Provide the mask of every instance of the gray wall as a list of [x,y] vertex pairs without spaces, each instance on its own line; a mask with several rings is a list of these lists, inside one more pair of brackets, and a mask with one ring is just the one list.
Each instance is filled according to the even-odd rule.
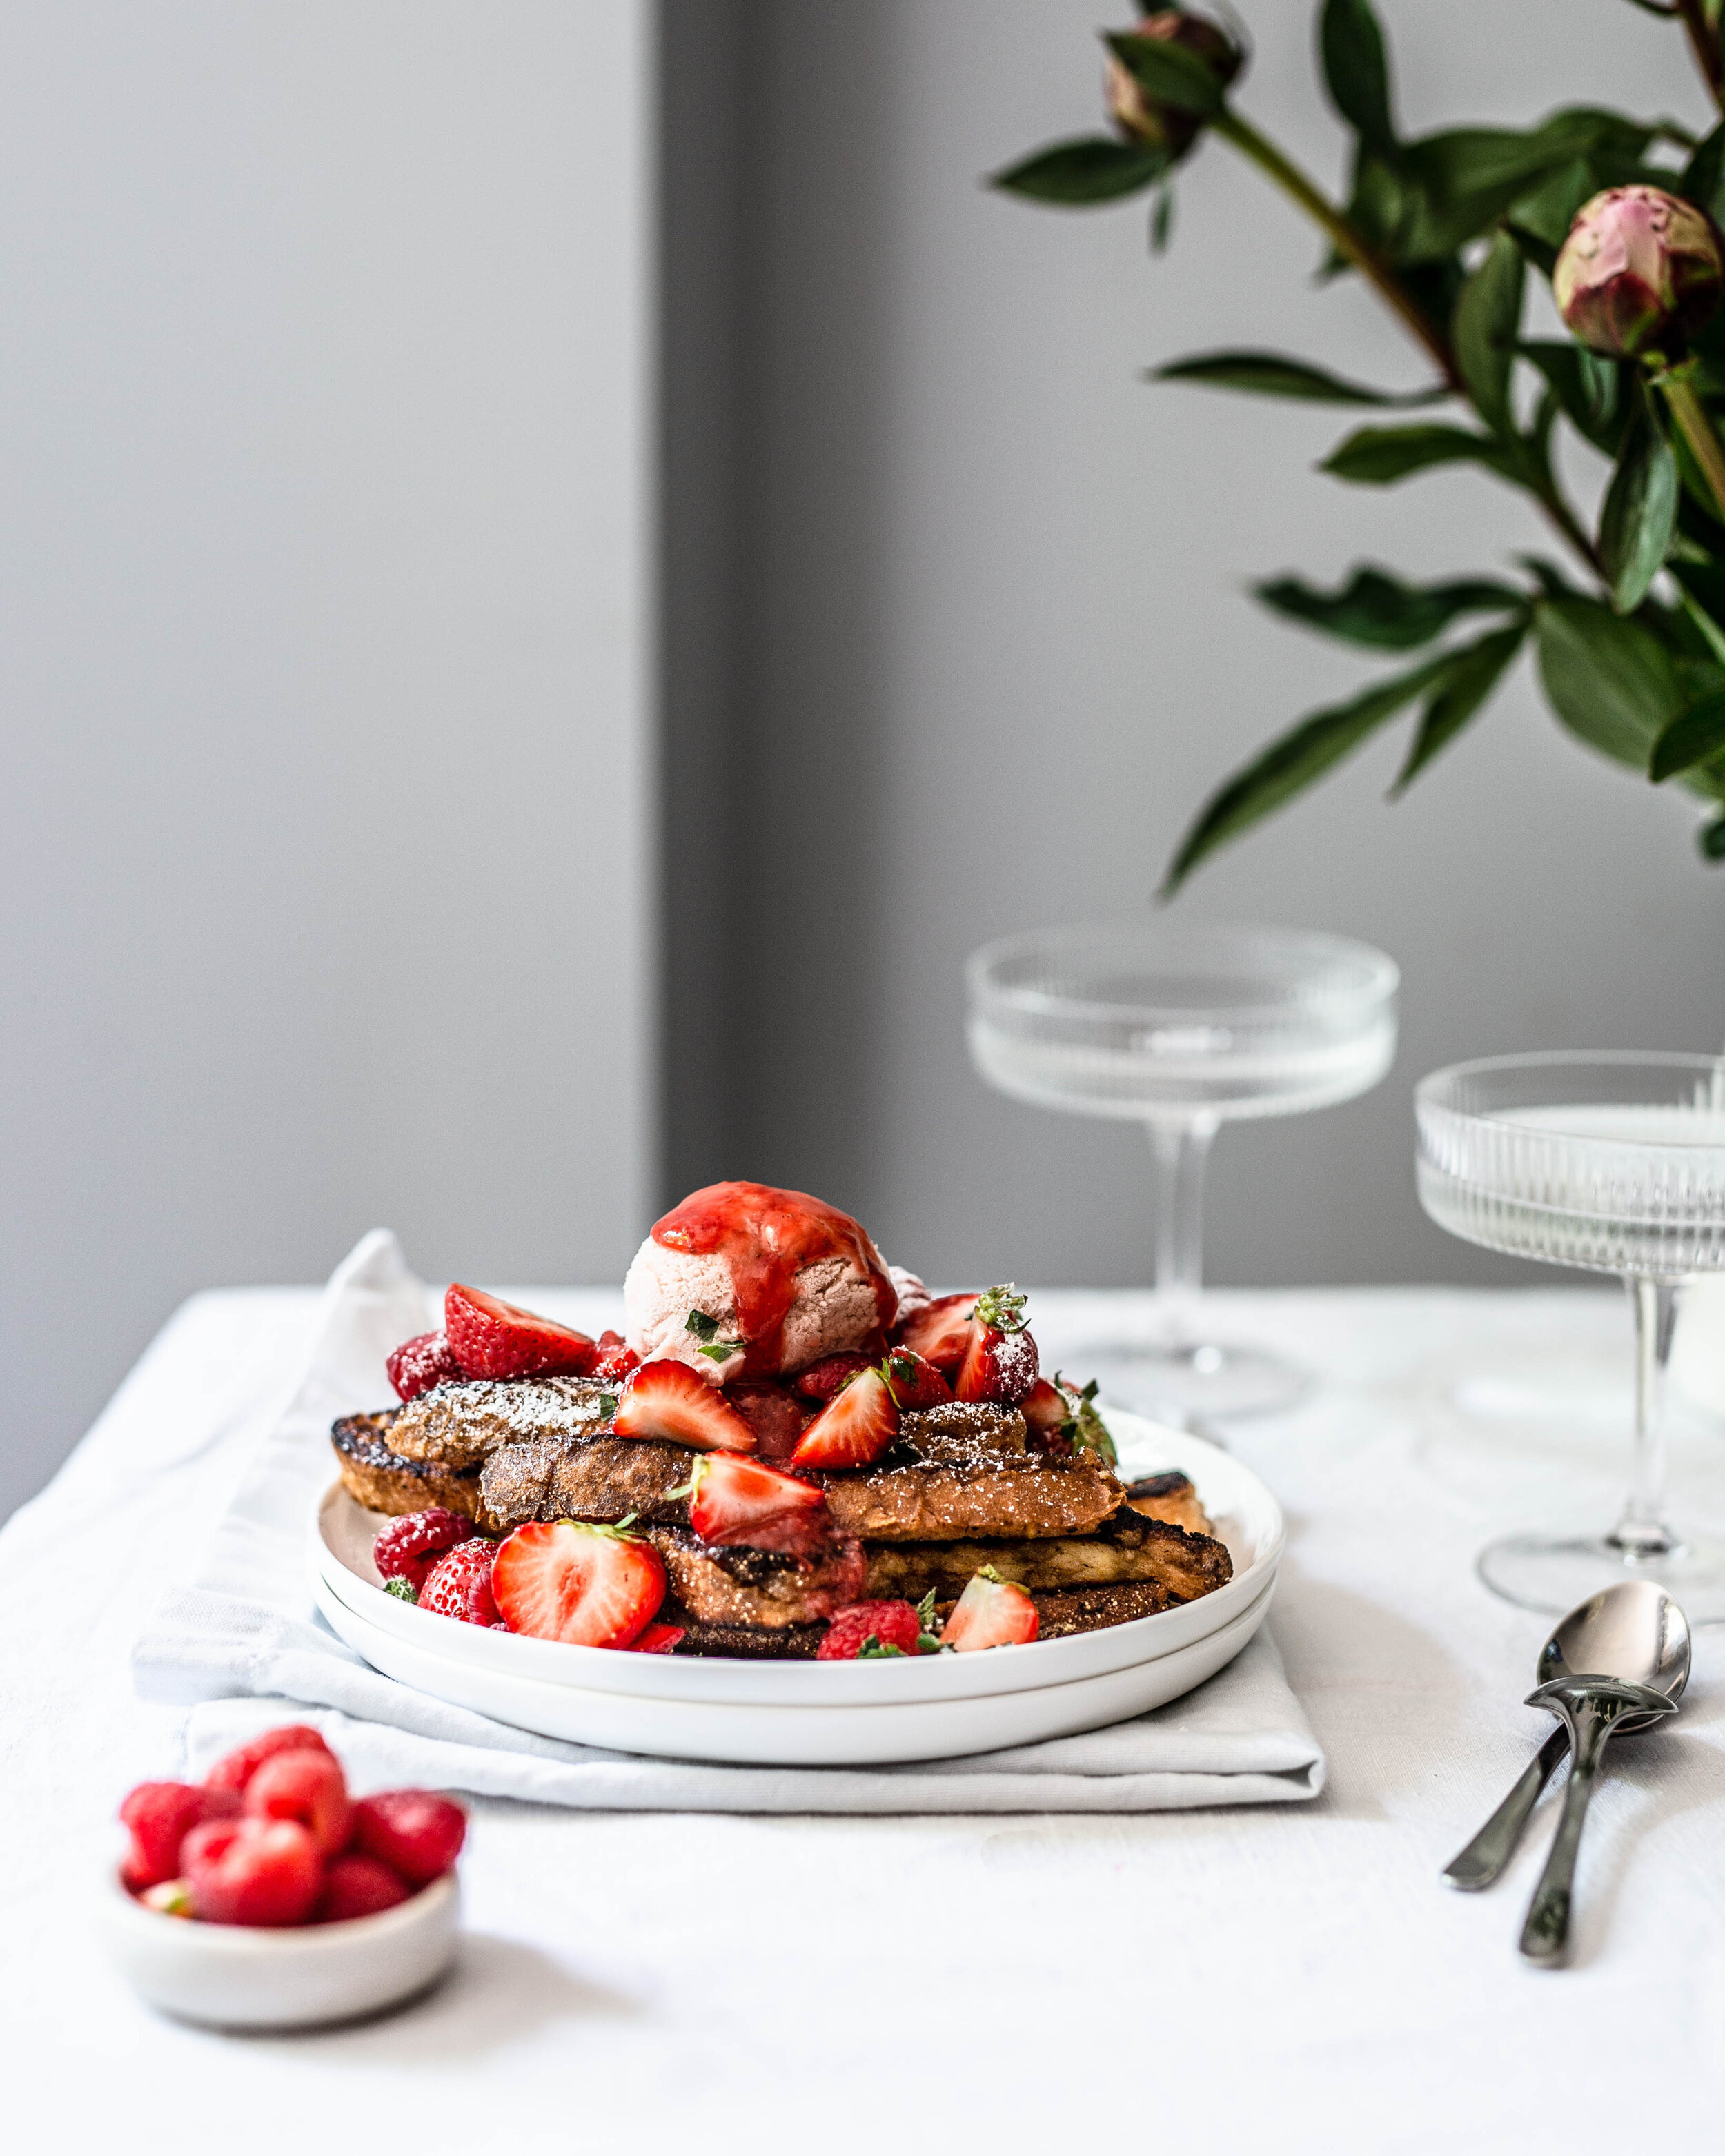
[[209,1283],[320,1277],[368,1224],[392,1221],[427,1270],[500,1278],[615,1276],[651,1204],[654,1129],[647,668],[650,40],[635,0],[15,1],[0,19],[0,696],[8,751],[0,800],[3,1355],[0,1513],[42,1479],[179,1298]]
[[[1142,910],[1178,831],[1209,788],[1271,733],[1372,670],[1258,612],[1243,582],[1294,566],[1327,580],[1363,557],[1420,575],[1477,571],[1548,539],[1519,499],[1481,476],[1445,475],[1384,493],[1346,489],[1312,471],[1347,416],[1140,382],[1143,367],[1186,351],[1239,344],[1286,348],[1390,384],[1417,380],[1417,363],[1355,285],[1314,285],[1314,235],[1224,145],[1203,148],[1183,181],[1172,254],[1149,260],[1142,207],[1079,213],[1034,209],[983,191],[978,176],[1097,116],[1096,10],[1076,0],[875,0],[860,8],[762,0],[726,13],[743,64],[699,63],[715,100],[734,95],[728,141],[708,117],[670,179],[730,258],[731,318],[697,320],[736,403],[740,459],[672,437],[708,494],[730,485],[729,547],[701,590],[734,596],[723,679],[671,703],[672,726],[728,726],[729,904],[692,927],[680,962],[722,988],[722,1023],[702,1012],[707,1054],[673,1068],[672,1183],[730,1172],[816,1187],[864,1214],[892,1255],[937,1276],[1124,1283],[1146,1278],[1150,1245],[1143,1139],[1130,1128],[1053,1118],[991,1096],[967,1068],[957,986],[963,953],[998,931]],[[1486,720],[1393,810],[1382,803],[1402,747],[1399,732],[1190,886],[1182,911],[1303,923],[1365,937],[1395,955],[1405,973],[1404,1050],[1376,1095],[1324,1116],[1224,1134],[1212,1168],[1211,1272],[1224,1282],[1532,1276],[1466,1250],[1423,1221],[1411,1191],[1409,1085],[1424,1069],[1470,1054],[1539,1045],[1716,1046],[1725,1028],[1724,884],[1696,861],[1692,809],[1590,757],[1555,729],[1525,671]],[[1560,102],[1609,100],[1707,123],[1676,35],[1616,0],[1461,0],[1445,7],[1388,5],[1409,128],[1474,117],[1520,123]],[[1259,0],[1245,107],[1327,180],[1339,177],[1342,141],[1316,90],[1307,0]],[[690,55],[671,12],[669,64]]]

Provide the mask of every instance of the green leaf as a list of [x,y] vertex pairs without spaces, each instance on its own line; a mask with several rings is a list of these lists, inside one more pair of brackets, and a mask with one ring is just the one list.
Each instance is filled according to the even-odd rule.
[[1712,865],[1725,861],[1725,816],[1704,828],[1697,834],[1697,843],[1704,860]]
[[1603,505],[1597,544],[1618,613],[1630,614],[1640,606],[1664,561],[1674,535],[1679,493],[1677,466],[1669,445],[1644,408],[1633,427]]
[[1268,814],[1348,755],[1372,732],[1420,696],[1445,667],[1448,657],[1442,656],[1373,686],[1349,702],[1312,714],[1227,781],[1206,804],[1183,837],[1166,873],[1160,896],[1170,897],[1201,860]]
[[1717,224],[1725,219],[1725,121],[1722,121],[1701,141],[1671,190],[1702,208]]
[[1112,202],[1143,190],[1161,177],[1171,162],[1168,152],[1161,147],[1125,143],[1110,136],[1091,136],[1059,142],[991,177],[989,186],[1037,201],[1068,206],[1085,206]]
[[1388,65],[1383,33],[1368,0],[1325,0],[1319,26],[1320,49],[1326,83],[1337,110],[1368,147],[1386,157],[1394,157],[1398,145],[1391,112]]
[[1107,34],[1103,41],[1136,80],[1147,98],[1161,105],[1213,118],[1224,110],[1222,88],[1209,66],[1198,54],[1166,40],[1128,33]]
[[1478,462],[1502,477],[1513,480],[1519,476],[1516,456],[1488,436],[1442,424],[1398,428],[1362,428],[1343,442],[1319,468],[1344,480],[1357,484],[1389,485],[1428,468],[1461,462]]
[[1185,381],[1248,393],[1322,403],[1391,408],[1411,407],[1434,402],[1450,393],[1442,383],[1408,393],[1389,393],[1357,384],[1301,361],[1256,351],[1227,351],[1194,356],[1155,369],[1147,379]]
[[1687,771],[1725,749],[1725,690],[1717,690],[1679,715],[1656,737],[1648,759],[1648,776],[1656,784]]
[[1595,162],[1586,157],[1574,157],[1556,167],[1528,192],[1517,198],[1514,221],[1521,234],[1535,240],[1548,259],[1537,264],[1548,277],[1578,209],[1600,189],[1601,177]]
[[1498,434],[1514,432],[1510,388],[1522,305],[1525,264],[1513,240],[1500,232],[1480,265],[1465,283],[1455,312],[1453,336],[1456,359],[1466,385],[1482,418]]
[[1547,696],[1559,721],[1581,740],[1620,762],[1645,770],[1654,742],[1681,710],[1686,701],[1671,654],[1651,629],[1592,599],[1568,598],[1543,601],[1537,611],[1539,668]]
[[1363,566],[1343,589],[1328,594],[1291,577],[1255,585],[1255,596],[1275,611],[1348,642],[1384,649],[1409,649],[1431,640],[1456,618],[1466,613],[1512,609],[1524,603],[1523,595],[1510,585],[1484,580],[1458,581],[1424,587],[1411,586],[1378,569]]
[[1598,356],[1575,342],[1538,340],[1518,342],[1516,351],[1537,367],[1557,397],[1563,412],[1583,438],[1614,457],[1621,439],[1625,404],[1623,372],[1618,362]]
[[1556,113],[1532,131],[1472,128],[1443,131],[1403,146],[1402,172],[1408,203],[1395,251],[1398,260],[1431,259],[1447,256],[1491,227],[1508,210],[1579,157],[1618,165],[1638,159],[1656,131],[1651,127],[1596,108],[1574,108]]
[[1716,649],[1715,638],[1725,634],[1725,562],[1716,558],[1703,562],[1692,562],[1679,558],[1668,564],[1671,574],[1690,601],[1707,616],[1714,628],[1707,640]]
[[1160,254],[1167,250],[1173,228],[1175,197],[1173,186],[1170,183],[1163,185],[1157,195],[1152,213],[1149,232],[1150,248],[1153,254]]
[[1517,654],[1527,633],[1529,621],[1525,618],[1507,628],[1492,632],[1472,645],[1450,655],[1444,672],[1428,700],[1408,756],[1391,791],[1391,798],[1399,798],[1417,776],[1481,708]]

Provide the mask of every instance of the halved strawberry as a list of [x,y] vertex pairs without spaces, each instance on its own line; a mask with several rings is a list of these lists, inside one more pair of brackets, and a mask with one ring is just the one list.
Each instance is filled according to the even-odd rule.
[[823,1405],[830,1401],[854,1378],[870,1365],[869,1358],[859,1353],[845,1352],[827,1356],[800,1372],[793,1380],[796,1391],[807,1399]]
[[595,1344],[598,1358],[590,1374],[601,1380],[619,1383],[639,1366],[641,1358],[628,1348],[622,1335],[612,1330],[603,1331]]
[[926,1359],[943,1373],[950,1375],[960,1364],[969,1341],[969,1321],[980,1296],[975,1291],[937,1298],[906,1320],[899,1333],[900,1344]]
[[666,1592],[665,1568],[656,1550],[619,1527],[566,1521],[530,1522],[512,1532],[497,1551],[491,1587],[501,1617],[516,1634],[593,1646],[625,1649],[634,1644],[655,1617]]
[[612,1423],[614,1434],[622,1437],[663,1440],[698,1449],[749,1452],[756,1449],[756,1436],[751,1426],[719,1391],[685,1363],[668,1358],[656,1358],[641,1365],[627,1378]]
[[1047,1379],[1040,1377],[1018,1405],[1026,1421],[1030,1444],[1036,1450],[1055,1457],[1069,1457],[1074,1447],[1064,1426],[1071,1416],[1070,1404],[1056,1386]]
[[655,1620],[634,1640],[628,1650],[639,1653],[670,1655],[686,1635],[685,1629]]
[[721,1451],[706,1455],[691,1469],[691,1527],[704,1542],[718,1546],[745,1546],[797,1556],[809,1556],[831,1545],[836,1534],[820,1489],[753,1460]]
[[1023,1587],[1002,1578],[991,1566],[984,1566],[970,1578],[947,1622],[941,1635],[943,1645],[962,1652],[1034,1641],[1038,1635],[1039,1617],[1033,1599]]
[[923,1409],[952,1401],[954,1394],[946,1378],[927,1360],[911,1349],[900,1347],[889,1349],[881,1367],[897,1406],[906,1410]]
[[809,1424],[792,1457],[793,1466],[840,1470],[869,1466],[891,1447],[900,1432],[899,1410],[881,1371],[872,1367],[853,1379]]
[[1026,1328],[1023,1312],[1025,1298],[1011,1283],[989,1289],[976,1303],[963,1355],[952,1383],[959,1400],[1015,1405],[1029,1394],[1039,1377],[1040,1360],[1034,1340]]
[[446,1291],[444,1328],[454,1358],[470,1378],[495,1379],[544,1375],[586,1375],[592,1372],[599,1352],[589,1337],[473,1287],[454,1283]]

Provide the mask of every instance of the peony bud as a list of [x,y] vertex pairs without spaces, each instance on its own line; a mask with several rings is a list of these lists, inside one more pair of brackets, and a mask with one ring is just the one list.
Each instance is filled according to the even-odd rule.
[[[1124,136],[1142,143],[1163,148],[1177,157],[1189,149],[1204,125],[1202,115],[1151,100],[1133,75],[1111,52],[1106,59],[1106,95],[1108,114]],[[1226,86],[1240,71],[1242,53],[1221,28],[1208,18],[1172,8],[1146,17],[1124,34],[1175,44],[1201,59],[1220,85]]]
[[1553,295],[1566,326],[1584,346],[1608,356],[1673,358],[1719,304],[1725,270],[1719,235],[1706,214],[1692,204],[1651,186],[1636,185],[1607,190],[1589,200],[1574,218],[1553,270]]

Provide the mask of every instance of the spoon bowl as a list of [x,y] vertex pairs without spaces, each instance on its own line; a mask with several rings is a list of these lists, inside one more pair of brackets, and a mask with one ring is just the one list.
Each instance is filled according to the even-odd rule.
[[[1601,1676],[1646,1686],[1675,1702],[1686,1688],[1691,1669],[1691,1636],[1683,1612],[1663,1589],[1647,1579],[1617,1583],[1589,1598],[1563,1618],[1539,1654],[1538,1678],[1541,1685],[1576,1677]],[[1651,1717],[1625,1717],[1618,1725],[1621,1732],[1646,1727]]]

